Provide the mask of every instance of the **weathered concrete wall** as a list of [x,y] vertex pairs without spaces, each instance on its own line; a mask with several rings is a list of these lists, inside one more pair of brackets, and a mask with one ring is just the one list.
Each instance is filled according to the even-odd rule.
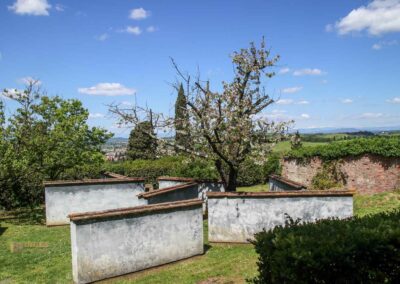
[[[365,194],[383,192],[395,189],[400,188],[400,158],[388,158],[375,155],[362,155],[364,156],[352,157],[347,157],[340,160],[339,169],[346,177],[346,181],[345,188],[350,189],[356,189],[358,193]],[[282,163],[282,176],[300,183],[310,186],[313,178],[322,168],[322,161],[318,158],[314,158],[308,161],[301,161],[294,159],[284,159]]]
[[[159,189],[142,195],[146,200],[147,198],[149,204],[153,204],[167,202],[171,202],[181,200],[186,200],[196,198],[203,200],[203,211],[206,211],[207,201],[207,192],[225,192],[224,186],[221,182],[215,181],[203,180],[199,180],[188,178],[164,177],[158,179]],[[180,187],[181,186],[191,184],[191,186]]]
[[73,278],[76,283],[86,283],[137,271],[198,255],[203,253],[203,226],[201,201],[197,200],[171,203],[159,205],[150,205],[122,210],[112,210],[104,212],[94,212],[86,214],[77,214],[71,215],[71,239]]
[[46,222],[47,226],[69,224],[69,220],[67,216],[72,213],[76,213],[129,207],[147,204],[145,200],[139,199],[137,195],[144,192],[144,179],[124,178],[122,179],[106,179],[78,181],[62,181],[45,183]]
[[195,183],[185,183],[187,184],[176,185],[178,186],[169,187],[142,194],[142,197],[147,200],[148,204],[156,204],[161,203],[178,201],[194,199],[199,199],[199,185]]
[[297,191],[302,190],[307,188],[305,186],[301,184],[276,175],[271,175],[269,178],[269,190],[272,192],[293,191]]
[[303,221],[313,221],[332,217],[343,218],[349,217],[353,215],[353,192],[348,191],[326,192],[301,191],[299,192],[275,192],[253,193],[212,193],[208,194],[208,218],[209,242],[246,242],[254,237],[254,234],[264,229],[268,230],[285,223],[285,214],[288,214],[291,218],[295,219],[299,218]]

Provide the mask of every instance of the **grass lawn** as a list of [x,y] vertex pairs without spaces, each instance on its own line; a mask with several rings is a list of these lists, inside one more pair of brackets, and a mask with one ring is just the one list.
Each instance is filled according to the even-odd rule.
[[[11,213],[0,213],[0,280],[11,280],[4,283],[72,283],[70,244],[69,226],[52,227],[48,228],[43,225],[44,219],[44,209],[37,209],[33,211],[26,211],[22,210]],[[207,236],[207,222],[205,222],[204,238],[206,251],[204,255],[175,263],[113,279],[105,282],[122,283],[200,283],[205,284],[244,283],[245,279],[255,276],[257,256],[252,245],[209,244]],[[355,214],[359,216],[389,210],[400,207],[400,191],[385,193],[367,196],[355,196]],[[37,248],[25,248],[18,252],[12,252],[10,247],[13,242],[34,242],[47,243],[49,247]],[[240,188],[243,191],[261,191],[267,189],[267,185]]]
[[[280,153],[288,151],[292,148],[291,147],[290,141],[283,141],[278,143],[277,143],[273,149],[273,152]],[[302,142],[303,146],[317,146],[327,144],[326,142]]]
[[395,191],[382,193],[371,195],[359,195],[355,196],[354,203],[354,210],[357,216],[363,217],[368,214],[374,214],[390,210],[396,209],[400,209],[400,189]]
[[258,192],[269,191],[269,184],[262,184],[258,185],[244,187],[241,187],[237,188],[237,191],[244,192]]

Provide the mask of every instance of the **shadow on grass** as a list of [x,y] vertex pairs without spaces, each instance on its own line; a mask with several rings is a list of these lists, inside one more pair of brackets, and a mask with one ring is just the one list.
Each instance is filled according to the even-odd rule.
[[207,251],[212,248],[212,246],[208,244],[204,244],[203,249],[204,247],[204,253],[205,255]]
[[[7,229],[7,227],[0,227],[0,237]],[[1,283],[1,282],[0,281],[0,283]]]
[[[0,213],[0,221],[11,224],[16,225],[44,225],[45,223],[45,208],[41,207],[36,207],[38,208],[23,208],[15,210],[9,211],[4,211]],[[1,231],[0,234],[1,236]]]

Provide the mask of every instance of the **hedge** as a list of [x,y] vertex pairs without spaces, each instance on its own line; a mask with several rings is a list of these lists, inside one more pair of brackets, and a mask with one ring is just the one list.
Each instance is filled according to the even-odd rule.
[[371,215],[361,218],[356,217],[343,220],[333,219],[304,224],[288,219],[286,226],[278,226],[268,232],[264,231],[257,234],[253,243],[259,256],[258,267],[258,276],[250,281],[254,283],[397,283],[400,278],[400,210],[386,213]]
[[[220,179],[212,161],[208,161],[201,159],[192,159],[181,156],[174,156],[170,157],[164,157],[153,160],[138,160],[118,162],[108,162],[106,165],[104,170],[132,177],[142,177],[146,178],[146,182],[156,184],[157,177],[162,176],[168,176],[187,177],[203,179]],[[269,175],[273,173],[278,175],[280,172],[280,168],[279,157],[274,153],[265,164],[260,165],[248,160],[243,163],[239,172],[238,181],[239,186],[246,186],[258,184],[266,182]]]
[[346,141],[340,141],[332,142],[328,144],[310,147],[302,147],[298,149],[294,149],[285,154],[285,157],[290,158],[302,159],[306,158],[319,157],[323,160],[332,160],[349,156],[356,156],[366,154],[374,154],[386,157],[400,157],[400,136],[393,136],[391,137],[358,138]]

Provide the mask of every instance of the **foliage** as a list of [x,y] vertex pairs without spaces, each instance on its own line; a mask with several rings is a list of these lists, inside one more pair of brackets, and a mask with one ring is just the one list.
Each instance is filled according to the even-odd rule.
[[195,178],[210,179],[214,179],[218,176],[213,164],[199,159],[194,160],[181,156],[172,156],[168,157],[164,157],[153,160],[139,160],[107,163],[105,170],[133,177],[144,177],[148,183],[156,184],[157,177],[164,176],[190,177]]
[[[218,179],[219,177],[218,173],[212,161],[207,161],[203,159],[193,159],[189,157],[181,156],[167,156],[153,160],[140,160],[116,162],[108,162],[105,167],[105,170],[133,177],[142,177],[146,178],[146,182],[156,184],[157,177],[162,176],[169,176],[186,177],[204,179]],[[258,165],[249,159],[246,162],[239,172],[238,183],[240,186],[249,185],[253,185],[261,183],[265,183],[269,175],[273,173],[279,174],[280,172],[279,155],[272,155],[265,164]]]
[[247,159],[242,163],[238,173],[238,185],[243,186],[249,186],[259,184],[261,183],[264,184],[268,181],[269,176],[272,174],[281,174],[280,157],[277,153],[272,153],[268,158],[266,162],[260,164],[251,159]]
[[297,132],[293,135],[292,136],[290,141],[291,145],[291,149],[300,149],[298,148],[302,147],[302,140],[300,135],[298,131],[295,131]]
[[400,277],[400,211],[394,211],[390,213],[383,213],[360,218],[356,217],[345,220],[339,220],[335,219],[319,221],[315,223],[300,224],[296,221],[288,220],[285,227],[279,226],[267,232],[265,231],[256,234],[254,243],[256,251],[259,255],[258,268],[258,276],[253,279],[253,283],[332,283],[333,279],[335,283],[395,283]]
[[311,189],[322,190],[342,187],[346,181],[346,177],[344,173],[340,169],[340,161],[329,161],[323,163],[322,167],[318,173],[312,178],[311,185]]
[[[173,62],[178,74],[186,85],[185,95],[187,100],[190,136],[192,148],[188,149],[175,143],[173,146],[194,156],[213,161],[221,179],[224,183],[227,191],[236,191],[238,173],[242,164],[250,157],[255,160],[263,160],[267,158],[275,142],[280,141],[287,130],[287,123],[275,123],[259,114],[274,102],[266,92],[263,86],[264,79],[269,79],[275,75],[272,70],[280,56],[272,57],[263,40],[259,49],[255,44],[251,43],[249,48],[233,53],[232,58],[235,73],[233,79],[229,82],[222,82],[222,92],[211,91],[209,81],[205,82],[197,77],[195,81],[191,81],[191,76],[182,73],[173,60]],[[146,107],[135,106],[127,111],[115,105],[110,107],[110,111],[118,116],[122,123],[138,125],[142,120],[152,121],[155,128],[161,131],[174,128],[175,119],[161,113],[156,114]],[[160,143],[171,143],[171,141],[148,134],[159,139]]]
[[127,151],[127,157],[132,160],[139,159],[155,159],[156,155],[156,151],[157,147],[156,142],[150,135],[146,135],[146,133],[152,133],[154,136],[154,129],[152,123],[149,121],[145,121],[136,125],[134,129],[131,131],[128,144]]
[[180,84],[177,98],[175,104],[175,116],[174,120],[175,132],[175,139],[177,144],[188,149],[190,148],[190,142],[189,117],[187,107],[187,101],[186,97],[184,93],[184,89],[182,84]]
[[65,100],[58,97],[50,97],[43,95],[36,83],[31,81],[24,91],[13,91],[5,90],[3,94],[17,103],[18,107],[8,119],[7,127],[2,127],[0,141],[1,154],[0,167],[0,186],[2,190],[0,196],[0,207],[9,209],[19,206],[34,206],[43,201],[43,194],[42,183],[43,179],[80,178],[88,174],[98,174],[104,161],[100,148],[101,144],[111,137],[105,130],[94,127],[90,129],[87,123],[89,113],[78,100]]
[[356,156],[366,154],[374,154],[386,157],[400,157],[400,137],[394,136],[390,137],[359,138],[346,141],[340,141],[334,142],[324,145],[312,147],[304,147],[289,151],[285,156],[289,158],[303,159],[315,157],[319,157],[324,160],[332,160],[349,156]]

